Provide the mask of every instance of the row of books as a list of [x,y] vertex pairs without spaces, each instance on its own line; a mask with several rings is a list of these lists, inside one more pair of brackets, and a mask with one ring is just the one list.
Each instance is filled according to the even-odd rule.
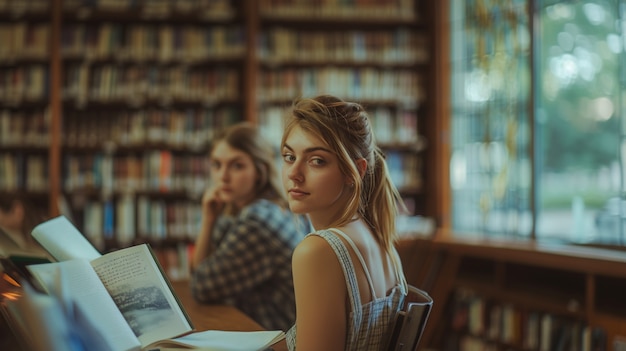
[[24,189],[31,192],[40,192],[49,190],[48,181],[48,159],[47,155],[33,154],[26,155],[18,152],[0,152],[0,190],[5,191],[13,191],[19,189]]
[[192,68],[184,65],[169,67],[164,67],[157,65],[122,65],[108,64],[96,66],[92,66],[85,64],[71,65],[66,68],[63,92],[63,99],[74,99],[79,106],[91,102],[108,102],[125,101],[132,105],[142,105],[146,99],[155,99],[160,101],[163,106],[179,101],[212,104],[223,101],[233,101],[239,98],[239,71],[233,68],[219,67]]
[[73,211],[72,215],[79,218],[75,220],[83,225],[85,235],[99,250],[106,250],[107,243],[115,242],[116,247],[127,247],[137,240],[164,239],[178,239],[182,242],[194,239],[200,229],[202,207],[199,199],[194,201],[188,200],[166,201],[162,199],[152,199],[147,196],[122,195],[117,197],[104,200],[88,200],[83,202],[80,210]]
[[[378,106],[370,110],[366,108],[372,126],[375,131],[376,141],[383,146],[388,145],[412,145],[417,151],[423,148],[423,139],[419,134],[419,129],[417,124],[418,118],[418,111],[411,109],[405,109],[401,107],[395,108],[384,106]],[[282,133],[284,126],[284,118],[289,113],[290,107],[284,106],[269,106],[260,110],[258,118],[259,124],[263,132],[268,138],[268,140],[281,141]]]
[[0,0],[0,13],[4,13],[9,14],[13,17],[16,17],[32,13],[39,14],[43,13],[48,11],[51,1],[49,0]]
[[83,111],[68,111],[65,116],[65,128],[63,132],[63,145],[70,147],[101,147],[108,144],[113,147],[113,152],[125,147],[149,149],[156,147],[189,152],[198,151],[203,152],[218,131],[241,120],[241,114],[235,106],[221,106],[216,108],[204,108],[166,109],[150,108],[139,110],[103,110],[91,112]]
[[[65,121],[62,142],[63,146],[74,148],[94,147],[103,152],[107,150],[106,145],[112,146],[114,150],[121,147],[140,147],[145,148],[158,147],[191,152],[203,151],[217,132],[225,127],[242,120],[238,109],[232,106],[222,106],[215,108],[202,108],[168,109],[148,108],[144,110],[101,110],[93,112],[77,111],[68,111],[64,117]],[[3,109],[0,113],[0,147],[47,147],[49,143],[49,111],[45,109],[19,110]]]
[[258,53],[260,60],[275,64],[283,62],[311,62],[319,61],[326,62],[330,61],[339,62],[369,62],[381,64],[425,62],[428,58],[428,50],[425,36],[416,33],[406,28],[401,28],[390,30],[381,30],[373,32],[352,30],[348,31],[308,31],[277,27],[262,32],[259,40]]
[[[208,175],[206,164],[207,160],[206,156],[175,156],[169,151],[150,151],[140,156],[132,156],[114,157],[101,154],[87,155],[71,155],[64,157],[63,183],[65,191],[76,192],[96,189],[104,194],[116,192],[160,192],[166,194],[173,192],[180,192],[186,194],[200,194],[207,185]],[[17,152],[1,152],[0,157],[0,190],[12,191],[20,189],[35,192],[48,191],[48,158],[46,154],[29,154]]]
[[[177,155],[167,150],[151,150],[138,155],[114,156],[99,154],[88,154],[68,155],[64,157],[64,188],[68,191],[77,191],[83,189],[108,189],[112,191],[125,192],[149,191],[162,192],[181,191],[193,194],[199,194],[207,185],[208,177],[207,156]],[[398,188],[416,190],[420,189],[422,185],[421,171],[422,167],[422,158],[415,155],[401,152],[390,151],[386,153],[387,163],[392,180]]]
[[[114,157],[101,154],[73,155],[65,156],[63,178],[65,191],[80,192],[86,189],[98,189],[104,193],[141,192],[160,192],[166,194],[172,192],[180,192],[197,196],[208,185],[207,156],[174,155],[171,151],[148,151],[141,155],[119,156]],[[0,153],[0,190],[25,189],[31,191],[43,191],[47,189],[47,155],[15,153]],[[396,152],[389,152],[386,156],[393,182],[402,190],[417,190],[421,188],[421,158]]]
[[[263,15],[271,17],[278,16],[287,16],[291,17],[308,16],[335,18],[401,18],[412,19],[416,17],[414,0],[381,0],[377,1],[359,0],[352,1],[338,0],[261,0],[259,6]],[[215,19],[223,19],[232,18],[236,12],[235,5],[237,1],[227,0],[63,0],[63,11],[118,11],[122,12],[135,11],[143,17],[171,17],[173,13],[180,14],[202,14],[202,18]],[[9,13],[15,16],[27,13],[44,13],[49,10],[50,0],[0,0],[0,13]]]
[[90,10],[99,11],[121,11],[123,12],[134,11],[138,13],[142,16],[170,16],[174,13],[189,13],[202,14],[204,18],[217,19],[231,18],[235,14],[235,9],[231,0],[63,0],[63,9],[66,11]]
[[[66,122],[63,134],[63,145],[70,147],[97,147],[109,144],[119,147],[145,147],[156,146],[176,149],[203,150],[219,130],[240,120],[238,110],[230,105],[216,108],[161,109],[151,108],[140,110],[107,110],[92,112],[68,111],[65,117]],[[0,112],[0,146],[46,146],[48,142],[48,125],[49,115],[47,110],[15,111],[6,109]],[[377,142],[383,145],[413,145],[418,152],[422,147],[423,139],[419,136],[417,122],[418,118],[416,110],[378,106],[368,112],[373,127],[376,132]],[[269,106],[259,111],[259,125],[268,139],[278,141],[282,136],[284,118],[289,112],[289,107],[281,106]]]
[[27,65],[14,67],[10,66],[0,67],[0,104],[18,104],[25,101],[42,101],[48,97],[49,89],[49,72],[48,67],[44,64],[31,64]]
[[354,68],[326,67],[324,68],[285,68],[262,71],[259,76],[258,98],[260,102],[277,100],[282,101],[287,97],[304,96],[314,96],[322,92],[333,94],[352,100],[391,101],[400,103],[414,108],[425,99],[421,75],[413,69],[390,69],[371,67]]
[[40,109],[16,111],[5,109],[0,112],[0,146],[6,147],[10,146],[35,147],[47,148],[49,144],[49,114],[47,109]]
[[523,308],[510,303],[486,298],[469,289],[460,288],[456,291],[453,302],[451,329],[459,336],[457,350],[464,351],[499,349],[550,351],[579,351],[604,350],[606,346],[606,332],[601,328],[589,325],[580,318],[556,315],[552,313]]
[[[101,60],[132,61],[182,62],[191,64],[211,59],[230,59],[243,57],[246,45],[245,30],[240,26],[177,26],[169,24],[153,25],[142,24],[106,23],[97,24],[73,23],[62,26],[61,56],[67,59],[83,59],[89,62]],[[260,34],[258,50],[260,59],[273,64],[284,62],[336,61],[386,63],[404,63],[425,62],[428,58],[426,38],[405,28],[393,30],[372,32],[360,31],[300,31],[283,28],[273,28]],[[47,59],[49,54],[49,24],[20,22],[0,24],[0,41],[4,43],[0,49],[0,62],[12,62],[20,60]]]
[[62,31],[61,53],[63,58],[82,59],[91,61],[109,59],[120,61],[130,60],[137,61],[153,60],[163,62],[180,61],[188,63],[211,59],[229,59],[243,57],[246,45],[245,30],[241,26],[233,25],[196,26],[192,25],[148,24],[108,23],[79,23],[63,24]]
[[[103,200],[89,200],[82,203],[80,210],[72,213],[87,238],[101,251],[107,251],[107,243],[113,242],[119,247],[124,247],[138,241],[160,242],[164,239],[170,239],[169,242],[183,245],[195,239],[200,230],[202,211],[200,198],[193,199],[168,201],[148,196],[134,196],[130,194],[122,195]],[[397,219],[398,232],[403,236],[412,235],[419,231],[419,235],[431,235],[434,227],[431,220],[425,217],[401,215]],[[407,227],[408,224],[418,225],[416,227]]]
[[19,21],[17,22],[10,22],[0,23],[0,41],[3,45],[0,45],[0,63],[5,62],[10,62],[18,60],[28,60],[39,59],[43,60],[49,58],[49,41],[50,25],[46,23],[34,22],[36,23],[29,23],[25,21]]
[[[157,64],[147,65],[133,65],[111,64],[93,65],[83,63],[70,65],[65,69],[64,89],[63,96],[67,99],[74,99],[80,104],[92,101],[124,100],[136,105],[145,99],[159,99],[165,103],[178,100],[185,101],[212,103],[221,100],[233,100],[238,98],[239,72],[234,68],[196,68],[183,64],[164,67]],[[262,100],[282,99],[286,96],[309,95],[317,91],[333,92],[354,99],[395,99],[413,101],[422,99],[420,76],[411,69],[391,70],[371,67],[353,69],[341,68],[299,69],[295,68],[263,71],[260,78]],[[0,68],[0,97],[0,101],[15,102],[46,99],[48,92],[48,67],[42,63],[22,66]]]
[[262,0],[260,2],[261,15],[267,16],[301,17],[346,18],[401,18],[412,19],[416,17],[414,4],[415,0],[381,0],[377,1],[361,0],[348,1],[343,0]]
[[64,157],[64,190],[71,192],[79,192],[85,189],[98,189],[107,193],[115,193],[158,192],[164,193],[179,192],[199,196],[208,184],[208,156],[176,155],[170,151],[164,150],[145,151],[142,155],[113,156],[101,154],[89,154],[69,155]]
[[[116,65],[108,64],[91,67],[83,64],[69,66],[66,71],[66,76],[63,96],[67,99],[75,99],[81,104],[91,101],[100,102],[122,100],[134,104],[140,104],[143,99],[159,99],[164,104],[178,100],[183,101],[211,104],[224,100],[233,101],[239,97],[239,76],[237,68],[203,68],[195,69],[185,66],[162,67],[158,65]],[[411,69],[381,69],[373,67],[357,68],[294,68],[264,71],[260,73],[259,86],[259,101],[266,101],[291,99],[295,96],[313,96],[322,91],[343,96],[348,99],[383,101],[397,101],[414,107],[425,98],[421,82],[422,76]],[[45,82],[39,81],[38,87]]]

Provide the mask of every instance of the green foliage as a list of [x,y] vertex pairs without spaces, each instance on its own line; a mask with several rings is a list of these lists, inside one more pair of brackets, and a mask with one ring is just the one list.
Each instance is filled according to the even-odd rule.
[[[597,117],[597,107],[593,105],[594,99],[605,98],[612,103],[615,111],[618,107],[618,83],[619,55],[611,53],[606,48],[606,39],[609,34],[617,34],[614,27],[606,24],[614,23],[613,12],[607,2],[589,1],[573,1],[558,4],[553,6],[569,6],[569,13],[574,16],[552,17],[546,14],[554,9],[549,6],[543,7],[541,26],[540,47],[540,82],[549,82],[551,87],[558,86],[556,92],[543,88],[538,103],[545,115],[544,123],[540,124],[538,132],[542,136],[541,140],[544,171],[557,172],[580,169],[593,169],[608,165],[618,160],[619,142],[619,122],[615,113],[607,121]],[[601,24],[593,24],[584,13],[583,7],[587,4],[603,4],[605,19]],[[579,73],[573,74],[570,81],[562,77],[556,77],[554,70],[559,69],[566,70],[567,57],[577,59]],[[582,77],[585,62],[597,70],[590,81]],[[593,55],[585,58],[586,53]],[[565,40],[571,37],[571,43]],[[571,66],[572,72],[577,69]]]

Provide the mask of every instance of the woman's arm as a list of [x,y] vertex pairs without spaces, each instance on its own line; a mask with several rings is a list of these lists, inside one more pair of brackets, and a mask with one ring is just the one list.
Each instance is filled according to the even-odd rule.
[[297,320],[296,347],[297,351],[320,350],[330,351],[337,350],[344,350],[346,339],[346,328],[349,306],[346,306],[347,298],[347,289],[343,272],[337,257],[331,247],[324,239],[317,236],[309,236],[299,244],[294,252],[292,261],[296,303]]
[[195,242],[193,256],[191,261],[190,266],[191,271],[194,271],[199,264],[207,257],[209,256],[214,249],[211,244],[211,235],[215,222],[215,218],[204,215],[203,214],[201,224],[200,231],[197,238]]
[[214,249],[211,244],[211,234],[216,221],[223,211],[224,203],[219,198],[219,193],[214,189],[209,189],[203,194],[202,203],[202,217],[200,231],[195,243],[193,256],[190,265],[191,271],[194,271],[197,266],[207,257],[209,256]]

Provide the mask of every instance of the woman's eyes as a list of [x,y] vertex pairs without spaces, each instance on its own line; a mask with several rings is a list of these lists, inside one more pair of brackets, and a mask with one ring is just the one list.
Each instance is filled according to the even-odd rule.
[[325,160],[324,160],[320,158],[312,158],[310,162],[317,166],[320,166],[326,164]]
[[291,154],[283,154],[282,156],[284,161],[290,163],[295,161],[295,156],[294,156]]
[[[321,166],[327,163],[324,159],[316,157],[312,157],[314,158],[310,158],[309,163],[315,166]],[[293,154],[283,154],[282,156],[284,161],[288,163],[292,163],[295,162],[296,158]]]

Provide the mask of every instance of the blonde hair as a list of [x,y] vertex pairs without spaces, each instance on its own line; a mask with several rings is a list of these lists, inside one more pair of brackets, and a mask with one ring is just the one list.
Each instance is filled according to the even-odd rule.
[[[390,253],[396,235],[395,220],[400,206],[404,205],[397,189],[391,180],[383,153],[376,145],[368,114],[359,103],[347,102],[330,95],[322,95],[314,98],[305,98],[294,101],[291,112],[287,117],[281,145],[284,145],[289,133],[297,126],[323,140],[338,158],[341,172],[352,179],[354,190],[344,210],[330,227],[340,227],[350,222],[357,213],[364,218],[381,245]],[[360,159],[366,159],[367,167],[362,178],[356,163]]]
[[277,160],[275,148],[263,137],[255,126],[248,122],[241,122],[230,126],[220,132],[212,141],[209,151],[210,156],[218,143],[223,141],[233,148],[241,151],[249,155],[252,159],[259,178],[255,187],[255,199],[263,198],[274,202],[284,208],[288,208],[288,204],[280,182],[280,174],[276,167]]

